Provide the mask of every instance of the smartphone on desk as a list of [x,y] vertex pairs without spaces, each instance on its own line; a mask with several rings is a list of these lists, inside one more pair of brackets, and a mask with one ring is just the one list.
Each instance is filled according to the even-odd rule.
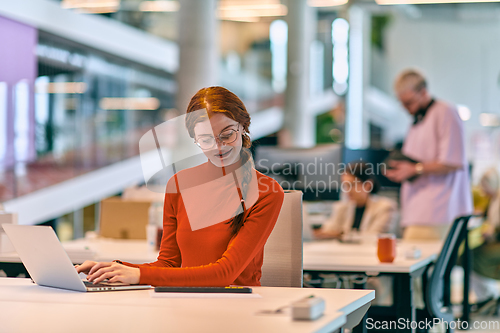
[[246,287],[241,287],[237,286],[229,287],[174,287],[160,286],[155,288],[155,292],[160,292],[183,293],[252,293],[252,288]]

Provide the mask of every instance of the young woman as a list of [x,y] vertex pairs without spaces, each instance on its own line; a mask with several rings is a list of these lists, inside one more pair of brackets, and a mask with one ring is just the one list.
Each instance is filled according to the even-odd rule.
[[[485,220],[481,228],[478,230],[481,234],[483,243],[473,249],[473,263],[472,288],[476,295],[477,302],[476,306],[479,313],[485,313],[488,309],[494,312],[496,308],[500,307],[498,280],[500,280],[500,176],[496,168],[489,168],[482,176],[480,180],[479,187],[485,197],[487,204],[484,208],[484,214]],[[471,238],[471,232],[468,237]]]
[[354,162],[348,164],[344,174],[342,176],[342,189],[346,194],[349,200],[336,202],[333,207],[333,214],[330,220],[319,229],[313,231],[315,237],[320,239],[339,238],[344,234],[348,233],[353,230],[359,231],[361,233],[376,234],[381,233],[394,232],[395,224],[397,215],[397,203],[391,199],[375,195],[378,192],[379,186],[376,179],[372,174],[373,170],[366,163],[358,162]]
[[[210,87],[199,90],[191,99],[186,113],[186,126],[189,133],[208,159],[205,164],[179,172],[168,181],[164,205],[163,235],[158,260],[152,263],[138,265],[122,262],[99,262],[87,261],[76,268],[78,272],[86,272],[88,280],[97,283],[107,279],[111,282],[122,282],[132,284],[149,284],[155,286],[213,286],[242,285],[259,286],[263,261],[263,248],[277,220],[284,198],[284,192],[274,180],[254,170],[249,150],[251,143],[248,133],[250,117],[243,103],[236,95],[222,87]],[[246,200],[238,201],[239,210],[226,206],[225,192],[218,188],[214,190],[215,194],[197,190],[196,185],[213,184],[208,180],[217,180],[214,175],[236,175],[237,171],[241,175],[227,185],[240,184],[237,189],[241,199],[252,196],[251,184],[256,184],[257,194],[254,201],[246,205]],[[214,201],[214,195],[219,203],[211,210],[206,210],[205,215],[222,214],[237,215],[224,221],[195,228],[188,217],[200,212],[187,211],[185,206],[193,204],[194,197],[203,208],[205,201]]]

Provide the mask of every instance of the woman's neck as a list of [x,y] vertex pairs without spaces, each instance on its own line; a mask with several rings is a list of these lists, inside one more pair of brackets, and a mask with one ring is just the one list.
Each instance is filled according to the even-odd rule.
[[356,207],[365,207],[368,201],[368,194],[367,196],[361,197],[356,198],[354,201],[356,205]]
[[234,162],[230,164],[224,165],[219,165],[221,166],[215,165],[209,158],[209,162],[208,164],[211,168],[218,173],[222,172],[223,175],[226,175],[236,170],[241,167],[241,156],[239,159]]

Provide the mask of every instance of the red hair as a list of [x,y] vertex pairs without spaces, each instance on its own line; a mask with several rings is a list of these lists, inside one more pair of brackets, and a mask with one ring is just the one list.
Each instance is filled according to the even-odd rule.
[[227,89],[219,86],[213,86],[211,87],[200,89],[191,99],[186,112],[186,119],[185,121],[190,137],[194,138],[194,128],[197,123],[205,121],[206,117],[197,113],[192,113],[192,112],[205,109],[209,119],[215,114],[220,113],[237,122],[243,127],[242,146],[248,149],[251,145],[251,141],[248,135],[250,123],[250,116],[243,102],[233,93]]
[[[191,139],[195,137],[194,128],[197,123],[204,121],[216,114],[220,113],[237,122],[243,127],[242,140],[242,148],[249,148],[251,145],[251,140],[248,134],[250,123],[250,116],[243,102],[233,93],[227,89],[219,86],[214,86],[200,89],[191,99],[187,109],[185,123]],[[248,149],[241,149],[240,154],[244,171],[244,176],[241,185],[242,194],[247,194],[252,175],[253,161],[247,162],[251,159],[251,155]],[[230,226],[232,235],[236,235],[244,223],[244,212],[237,215],[227,222]],[[205,109],[206,113],[194,112]]]

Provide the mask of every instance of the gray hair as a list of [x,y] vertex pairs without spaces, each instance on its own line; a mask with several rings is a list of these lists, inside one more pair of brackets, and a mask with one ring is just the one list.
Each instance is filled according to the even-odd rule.
[[423,74],[417,70],[413,69],[406,69],[399,74],[396,79],[394,85],[394,89],[396,93],[400,93],[405,92],[409,90],[413,91],[418,92],[427,87],[427,83],[425,78]]
[[497,193],[500,189],[500,178],[496,168],[492,167],[492,168],[488,169],[482,176],[480,180],[480,185],[482,189],[491,194]]

